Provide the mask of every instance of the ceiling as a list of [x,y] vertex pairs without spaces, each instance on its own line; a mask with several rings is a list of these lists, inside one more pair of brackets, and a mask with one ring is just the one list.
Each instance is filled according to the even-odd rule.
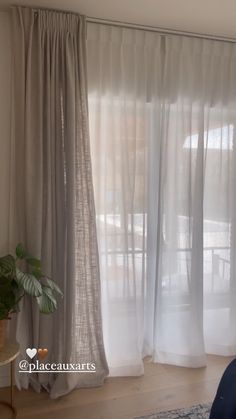
[[0,0],[0,9],[4,10],[13,3],[37,7],[43,7],[74,11],[92,17],[96,17],[146,25],[149,25],[186,31],[223,36],[236,37],[236,0],[11,0]]

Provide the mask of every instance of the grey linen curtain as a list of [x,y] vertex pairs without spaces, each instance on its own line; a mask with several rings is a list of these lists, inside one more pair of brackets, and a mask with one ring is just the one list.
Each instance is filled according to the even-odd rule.
[[76,387],[101,385],[108,372],[104,350],[101,319],[99,267],[89,141],[86,75],[85,18],[75,14],[16,7],[12,8],[13,35],[13,65],[14,73],[12,139],[12,160],[14,169],[12,177],[11,204],[11,242],[21,241],[26,245],[28,250],[42,258],[44,271],[55,279],[65,295],[60,301],[57,312],[51,316],[39,315],[37,308],[26,299],[17,320],[16,335],[21,344],[21,356],[25,357],[26,347],[49,348],[48,362],[68,362],[81,363],[94,362],[96,366],[96,374],[41,374],[36,379],[34,374],[17,374],[17,386],[27,388],[30,380],[38,390],[41,385],[50,390],[51,397],[55,398],[65,394]]

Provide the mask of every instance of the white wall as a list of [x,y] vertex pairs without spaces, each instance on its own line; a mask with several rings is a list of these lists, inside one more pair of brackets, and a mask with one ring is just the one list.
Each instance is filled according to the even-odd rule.
[[[4,254],[8,249],[8,238],[9,204],[9,181],[10,159],[10,123],[11,119],[10,115],[11,79],[11,48],[10,25],[10,21],[9,14],[4,12],[0,12],[0,49],[1,53],[0,58],[0,255]],[[9,367],[1,367],[0,374],[0,387],[8,384],[9,371]]]

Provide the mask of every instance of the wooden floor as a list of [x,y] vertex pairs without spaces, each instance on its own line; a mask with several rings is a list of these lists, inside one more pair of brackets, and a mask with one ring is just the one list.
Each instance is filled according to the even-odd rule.
[[[215,356],[208,356],[208,367],[200,369],[190,369],[157,364],[145,360],[145,375],[137,378],[111,378],[107,380],[104,386],[100,388],[75,390],[69,395],[55,401],[51,400],[46,393],[37,394],[31,390],[20,392],[16,391],[15,398],[18,414],[17,419],[132,419],[138,416],[171,409],[185,407],[195,404],[207,402],[213,399],[219,380],[225,368],[232,358],[227,358]],[[0,419],[11,418],[0,405]],[[0,399],[6,398],[9,389],[0,389]]]

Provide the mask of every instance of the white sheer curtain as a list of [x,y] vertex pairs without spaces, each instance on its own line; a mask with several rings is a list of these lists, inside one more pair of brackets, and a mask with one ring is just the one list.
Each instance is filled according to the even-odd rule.
[[159,74],[161,39],[154,34],[124,29],[114,28],[91,24],[88,28],[88,77],[91,145],[97,218],[97,229],[99,241],[103,304],[103,327],[106,353],[111,375],[137,375],[143,372],[142,356],[144,291],[146,271],[147,191],[147,140],[151,134],[153,110],[150,105],[151,90],[159,83],[155,74]]
[[228,43],[174,36],[162,36],[156,33],[91,24],[88,27],[88,76],[91,142],[102,282],[103,308],[103,326],[107,356],[111,375],[142,374],[142,356],[151,354],[154,361],[194,367],[206,365],[205,353],[236,354],[235,311],[236,284],[235,271],[235,235],[236,199],[234,188],[236,177],[236,158],[234,148],[234,127],[236,120],[236,46]]
[[[234,325],[236,321],[234,305],[236,280],[234,266],[235,243],[234,216],[236,209],[234,186],[236,161],[234,157],[234,127],[236,119],[236,48],[233,44],[180,37],[166,37],[163,77],[163,87],[160,137],[156,136],[156,142],[160,141],[160,164],[149,173],[150,183],[159,178],[158,201],[150,195],[149,206],[152,210],[149,218],[150,230],[157,238],[153,252],[156,256],[154,270],[149,263],[147,287],[148,295],[147,301],[146,340],[148,352],[153,354],[154,361],[194,367],[205,365],[205,353],[236,354]],[[158,213],[157,229],[152,229]],[[150,152],[154,161],[157,153]]]

